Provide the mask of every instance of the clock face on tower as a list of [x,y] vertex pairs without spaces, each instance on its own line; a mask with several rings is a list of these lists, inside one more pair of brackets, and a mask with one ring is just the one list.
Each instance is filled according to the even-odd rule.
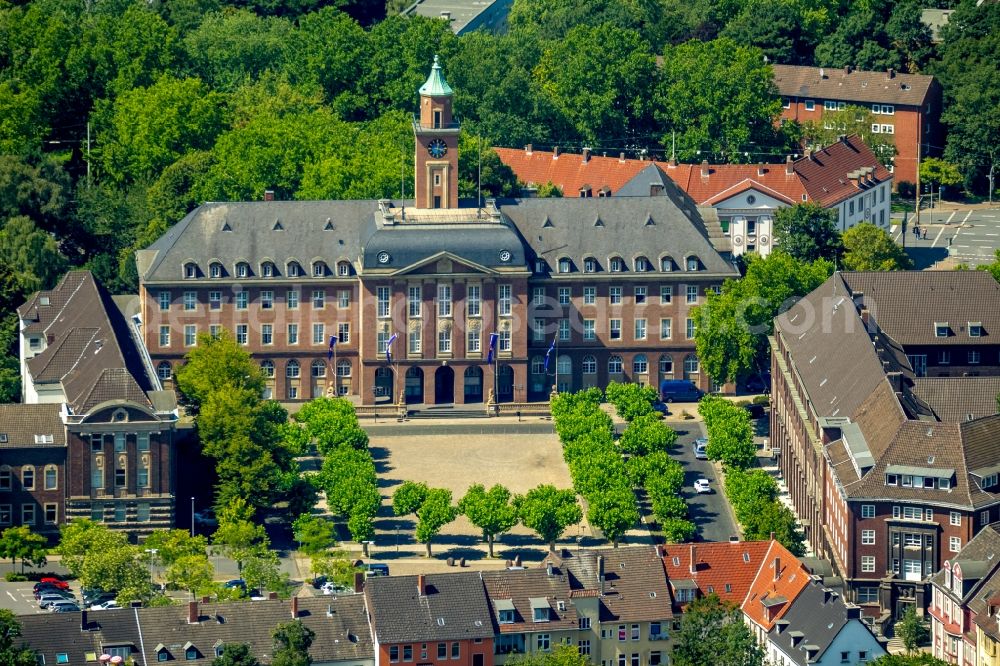
[[438,159],[442,158],[447,152],[447,145],[442,139],[434,139],[428,144],[427,149],[429,153],[433,158]]

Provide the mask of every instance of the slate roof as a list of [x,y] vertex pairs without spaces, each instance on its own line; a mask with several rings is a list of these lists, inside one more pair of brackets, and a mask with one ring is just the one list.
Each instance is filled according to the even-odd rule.
[[[892,272],[846,272],[841,275],[849,290],[863,292],[865,304],[881,330],[903,345],[1000,345],[1000,286],[989,273],[978,271],[896,271]],[[951,334],[946,338],[935,337],[935,326],[937,322],[950,324]],[[968,322],[982,323],[983,337],[973,338],[968,335]]]
[[744,615],[766,631],[770,630],[776,620],[781,619],[803,590],[811,581],[809,570],[791,553],[777,541],[771,541],[756,575],[741,606]]
[[[578,618],[575,607],[570,599],[570,586],[567,572],[558,567],[553,567],[553,574],[549,575],[545,568],[483,572],[483,581],[493,615],[499,633],[515,633],[578,628]],[[535,622],[531,602],[533,598],[547,600],[549,607],[549,619],[544,622]],[[511,602],[515,612],[514,623],[499,624],[498,603]],[[563,609],[558,609],[561,601]]]
[[[963,580],[975,579],[979,581],[965,589],[966,593],[959,598],[964,602],[980,596],[976,590],[991,578],[996,578],[995,583],[1000,585],[1000,576],[997,571],[1000,561],[997,557],[1000,552],[1000,523],[992,523],[986,526],[969,541],[958,554],[947,560],[950,567],[960,564],[963,574]],[[929,578],[930,582],[946,590],[950,596],[956,597],[952,589],[946,585],[947,580],[946,569],[942,567]]]
[[678,199],[666,197],[619,197],[576,199],[523,199],[502,202],[501,209],[514,225],[528,248],[527,260],[531,266],[537,256],[544,259],[554,268],[559,258],[568,257],[573,263],[575,273],[582,272],[584,258],[596,257],[600,271],[607,272],[610,257],[618,256],[624,259],[629,273],[634,267],[633,259],[645,255],[655,272],[659,270],[661,257],[670,255],[681,272],[685,269],[685,257],[695,256],[700,260],[704,270],[699,271],[699,276],[715,276],[736,277],[736,271],[711,243],[710,236],[721,236],[721,228],[709,229],[688,198]]
[[[6,435],[0,438],[0,449],[31,448],[40,446],[51,447],[63,447],[66,443],[64,426],[60,417],[61,405],[57,404],[0,404],[0,435]],[[34,435],[52,435],[53,441],[49,443],[43,442],[36,443]]]
[[[694,581],[702,596],[714,593],[722,600],[738,605],[743,603],[770,547],[770,541],[729,542],[665,545],[663,562],[671,585],[680,581]],[[692,558],[695,563],[695,572],[691,571]]]
[[916,396],[928,404],[940,420],[956,422],[968,420],[969,414],[975,419],[998,413],[996,396],[1000,394],[1000,376],[980,376],[978,377],[920,377],[915,379],[913,390]]
[[[670,601],[669,590],[661,559],[655,547],[636,546],[627,548],[591,549],[576,551],[565,549],[559,553],[547,555],[546,560],[568,572],[572,596],[598,596],[601,622],[626,621],[657,621],[673,617]],[[604,576],[603,590],[600,579],[602,568]]]
[[[829,207],[881,184],[892,180],[892,174],[885,168],[867,145],[856,135],[851,135],[833,144],[812,152],[807,156],[794,162],[794,168],[809,198],[813,201],[825,207]],[[865,177],[857,178],[860,169],[868,170]]]
[[[157,664],[156,646],[163,644],[175,661],[200,666],[212,664],[216,644],[235,643],[250,643],[253,653],[267,663],[273,647],[272,631],[278,624],[291,621],[291,602],[287,600],[199,604],[198,624],[188,624],[188,608],[186,604],[159,608],[121,609],[75,613],[20,616],[24,641],[44,655],[46,664],[57,664],[56,653],[67,653],[70,664],[85,663],[85,654],[92,651],[99,655],[112,645],[132,645],[134,658],[142,654],[140,664]],[[317,634],[309,652],[315,662],[372,660],[374,655],[362,594],[336,598],[302,597],[298,599],[299,619]],[[198,650],[199,658],[190,661],[185,659],[184,646],[189,642]],[[86,617],[89,631],[81,631],[81,620]]]
[[54,289],[33,294],[18,310],[27,331],[43,335],[49,340],[42,352],[26,361],[27,371],[35,384],[59,383],[73,412],[80,414],[107,399],[127,399],[147,407],[152,406],[145,392],[152,390],[152,384],[143,365],[139,349],[128,324],[112,296],[96,282],[89,271],[69,271]]
[[[809,580],[782,618],[787,623],[781,631],[777,627],[769,628],[768,639],[777,644],[797,665],[802,666],[819,661],[837,636],[849,622],[855,622],[859,625],[863,624],[859,618],[848,619],[848,608],[840,594],[825,587],[821,581]],[[874,659],[885,653],[872,634],[870,645],[857,645],[855,649],[866,649],[869,653],[869,659]],[[788,634],[795,631],[801,632],[803,636],[796,647],[792,647]],[[811,660],[807,659],[806,645],[815,646],[818,650]]]
[[851,70],[790,65],[773,64],[775,85],[782,96],[814,99],[818,101],[827,99],[864,104],[877,103],[916,106],[921,106],[926,102],[934,77],[925,75],[896,73],[891,77],[885,72]]
[[425,574],[426,595],[420,596],[418,588],[418,576],[371,577],[366,583],[365,593],[372,617],[372,625],[380,644],[485,638],[493,637],[492,615],[481,575],[475,572]]

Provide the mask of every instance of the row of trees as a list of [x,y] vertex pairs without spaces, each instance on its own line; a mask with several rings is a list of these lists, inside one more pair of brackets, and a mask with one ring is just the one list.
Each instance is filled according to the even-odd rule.
[[767,540],[772,535],[795,555],[803,555],[805,551],[803,534],[798,530],[794,514],[778,500],[778,487],[773,478],[761,469],[751,469],[756,459],[757,448],[753,438],[753,430],[747,410],[719,396],[707,395],[700,401],[698,409],[705,423],[709,441],[706,452],[709,458],[722,462],[725,473],[725,493],[743,530],[745,540]]

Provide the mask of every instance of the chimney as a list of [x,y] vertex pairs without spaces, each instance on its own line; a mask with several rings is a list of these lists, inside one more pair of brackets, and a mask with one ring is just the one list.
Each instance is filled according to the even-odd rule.
[[860,317],[863,324],[867,327],[869,323],[870,317],[870,313],[868,309],[865,305],[861,305]]
[[591,155],[591,148],[585,147],[582,151],[582,159],[583,163],[588,163],[590,159]]
[[786,156],[785,171],[786,175],[794,175],[794,168],[791,154]]
[[552,577],[554,574],[554,570],[553,563],[549,560],[546,564],[546,572],[547,576]]
[[199,609],[199,605],[197,600],[191,600],[188,604],[188,624],[197,624],[200,618]]
[[556,145],[553,149],[553,159],[558,159],[558,158],[560,154],[560,147]]
[[821,79],[826,79],[827,77],[826,73],[824,68],[820,68],[819,71],[819,75]]
[[709,166],[707,160],[703,160],[701,164],[701,178],[709,178]]
[[663,194],[664,187],[662,183],[650,183],[650,196],[658,196]]
[[418,574],[417,579],[418,592],[419,596],[426,596],[426,582],[424,574]]
[[533,151],[533,145],[529,143],[530,144],[526,144],[524,148],[525,152],[527,155],[531,155]]
[[80,627],[81,631],[88,631],[89,627],[88,622],[88,614],[86,609],[81,611],[80,622]]
[[657,544],[655,548],[656,548],[656,553],[658,558],[663,558],[665,555],[665,550],[662,544]]
[[597,563],[597,571],[599,583],[599,591],[603,596],[604,590],[604,584],[605,580],[604,569],[604,558],[602,555],[598,555],[596,565]]
[[264,189],[264,201],[269,202],[275,200],[275,191],[272,189]]
[[848,605],[846,608],[846,619],[850,620],[855,619],[861,619],[861,607],[854,605]]
[[676,168],[677,166],[677,160],[673,157],[667,162],[668,168]]
[[851,74],[852,70],[852,66],[850,65],[845,65],[844,69],[844,73],[848,75]]
[[293,620],[298,619],[299,607],[298,596],[292,596],[291,601],[291,616]]
[[777,582],[780,578],[781,572],[781,562],[780,557],[775,557],[773,561],[773,567],[774,571],[773,580]]
[[689,572],[693,575],[697,573],[697,569],[696,554],[697,556],[696,546],[692,544],[689,551],[690,559]]
[[625,152],[620,152],[619,159],[620,162],[624,163],[625,161]]
[[888,68],[887,71],[887,78],[891,80],[895,78],[895,76],[896,72],[895,72],[894,68]]
[[277,600],[278,598],[278,593],[274,591],[268,593],[268,600]]
[[806,147],[804,153],[804,155],[806,158],[811,160],[813,157],[813,152],[811,147]]
[[353,586],[354,592],[359,594],[363,592],[364,588],[364,573],[359,571],[354,572],[354,577]]

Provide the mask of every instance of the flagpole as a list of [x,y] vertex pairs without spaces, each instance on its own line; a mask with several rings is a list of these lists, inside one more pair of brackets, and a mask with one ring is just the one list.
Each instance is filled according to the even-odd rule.
[[554,345],[555,355],[556,356],[555,363],[555,370],[554,374],[555,378],[555,382],[554,389],[557,394],[558,392],[558,330],[555,337]]

